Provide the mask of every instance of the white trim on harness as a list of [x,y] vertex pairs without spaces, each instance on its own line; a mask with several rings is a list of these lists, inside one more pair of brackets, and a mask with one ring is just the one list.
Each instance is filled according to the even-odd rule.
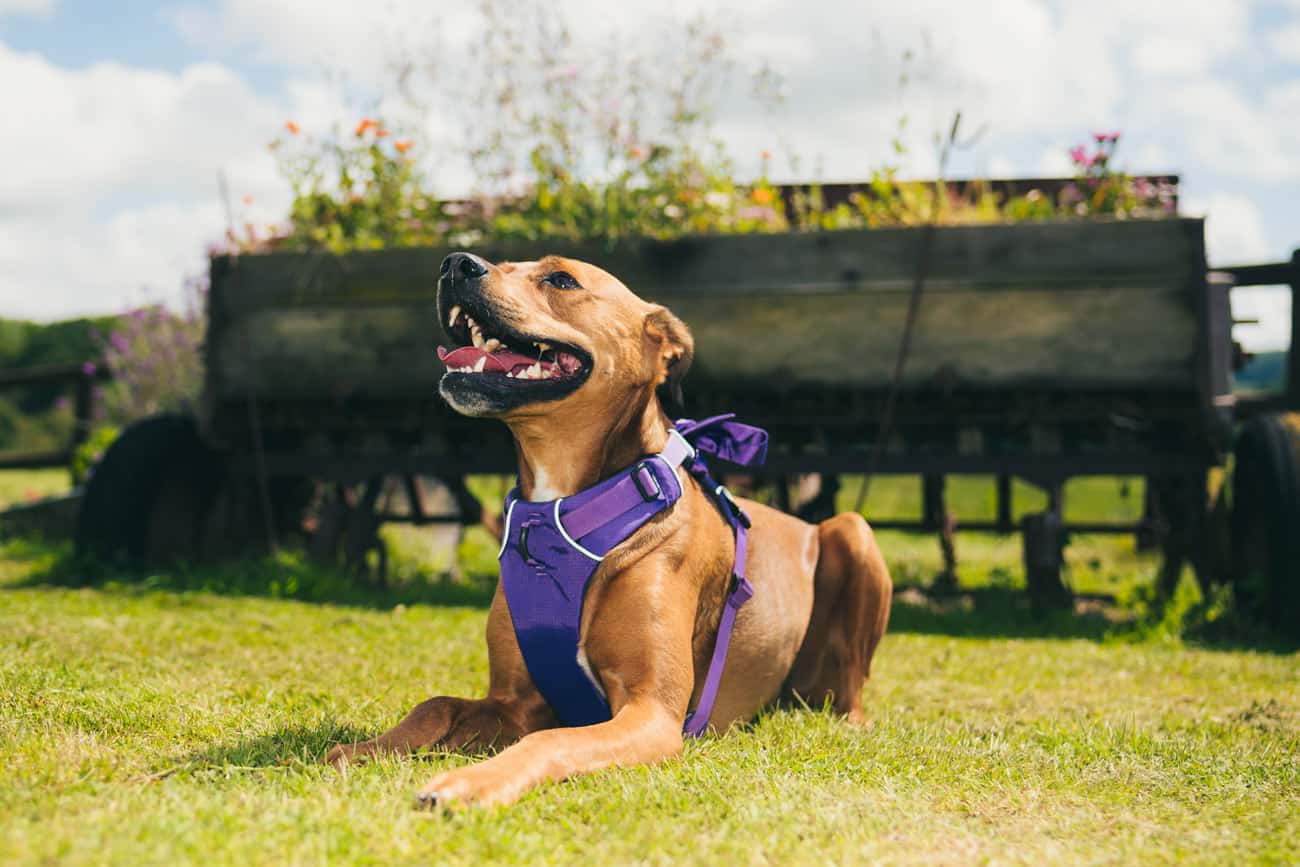
[[559,510],[564,498],[557,498],[554,505],[554,523],[565,540],[574,548],[586,556],[597,562],[603,561],[603,557],[595,554],[581,545],[569,535],[562,522]]
[[507,507],[505,518],[501,545],[497,557],[498,561],[502,556],[509,541],[510,531],[510,524],[512,512],[517,500],[512,498]]

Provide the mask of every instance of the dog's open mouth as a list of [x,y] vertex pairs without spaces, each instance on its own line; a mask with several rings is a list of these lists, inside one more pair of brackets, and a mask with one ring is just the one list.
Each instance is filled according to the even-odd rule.
[[581,349],[555,341],[517,334],[490,320],[481,322],[457,304],[448,310],[446,332],[458,346],[450,350],[438,346],[438,357],[446,366],[449,374],[466,374],[510,385],[529,386],[545,384],[565,387],[557,390],[556,396],[569,391],[583,380],[590,368],[590,357]]

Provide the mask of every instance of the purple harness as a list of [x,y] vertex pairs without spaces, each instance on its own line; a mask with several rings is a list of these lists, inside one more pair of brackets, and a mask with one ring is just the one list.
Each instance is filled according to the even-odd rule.
[[544,502],[522,500],[515,489],[506,498],[504,541],[499,556],[501,581],[519,645],[532,680],[564,725],[587,726],[612,719],[608,701],[579,651],[579,633],[586,586],[607,552],[628,539],[653,516],[673,505],[683,495],[676,468],[683,465],[713,501],[732,529],[735,537],[735,563],[710,665],[698,705],[685,719],[684,734],[694,737],[705,731],[719,686],[737,611],[754,593],[745,577],[748,519],[727,490],[710,477],[701,452],[747,467],[761,464],[766,457],[767,433],[761,429],[731,421],[732,413],[698,421],[678,419],[663,452],[643,459],[610,478],[572,496]]

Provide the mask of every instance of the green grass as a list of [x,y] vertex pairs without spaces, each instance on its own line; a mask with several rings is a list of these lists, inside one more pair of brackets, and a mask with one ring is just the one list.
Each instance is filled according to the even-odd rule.
[[69,474],[66,469],[41,469],[39,470],[8,470],[0,472],[0,510],[9,506],[67,492],[71,486]]
[[[432,816],[412,810],[412,794],[439,769],[466,759],[440,756],[357,767],[342,775],[315,763],[331,742],[370,736],[431,694],[481,694],[487,675],[483,632],[491,555],[476,535],[461,547],[472,560],[461,583],[445,583],[428,564],[426,537],[400,530],[390,536],[399,579],[385,590],[306,566],[294,555],[223,567],[172,571],[131,579],[78,565],[63,548],[15,540],[0,546],[0,856],[5,863],[121,864],[516,863],[967,863],[976,862],[1275,863],[1300,861],[1300,655],[1237,627],[1185,579],[1178,600],[1161,613],[1139,604],[1154,566],[1125,539],[1080,540],[1093,554],[1075,558],[1072,576],[1101,575],[1134,602],[1126,607],[1038,617],[1023,604],[1015,539],[962,536],[963,576],[978,591],[937,605],[903,592],[865,697],[875,728],[859,732],[818,711],[775,711],[740,732],[688,744],[684,757],[653,768],[619,769],[543,788],[508,810]],[[888,532],[881,540],[896,572],[911,566],[920,584],[939,561],[934,540]]]

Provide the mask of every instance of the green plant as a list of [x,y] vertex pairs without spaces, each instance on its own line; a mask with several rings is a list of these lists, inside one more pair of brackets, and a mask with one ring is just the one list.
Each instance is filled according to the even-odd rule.
[[253,246],[263,242],[291,249],[322,248],[337,252],[440,241],[447,228],[441,203],[428,191],[410,153],[414,145],[413,139],[393,136],[384,121],[364,117],[350,134],[337,130],[318,138],[306,133],[292,120],[285,124],[287,136],[271,141],[281,173],[293,190],[294,197],[285,229],[270,228],[268,237],[260,238],[255,226],[245,225],[246,243]]
[[85,441],[79,445],[73,453],[70,469],[74,485],[80,485],[88,479],[95,466],[120,433],[120,428],[114,425],[102,425],[95,428]]
[[167,411],[190,411],[196,406],[202,388],[203,360],[200,350],[206,325],[205,299],[208,279],[204,275],[186,281],[188,308],[178,312],[159,305],[142,307],[118,317],[111,332],[101,339],[103,360],[112,373],[113,379],[101,392],[105,420],[113,424],[123,425],[144,417]]
[[[1163,182],[1127,176],[1112,167],[1119,133],[1098,133],[1095,150],[1073,149],[1078,177],[1055,197],[1036,189],[1003,202],[986,183],[917,182],[900,178],[908,117],[902,116],[888,157],[871,172],[869,183],[847,201],[828,206],[818,183],[779,190],[769,181],[770,153],[764,151],[757,180],[744,182],[714,131],[715,109],[735,64],[725,29],[700,16],[656,33],[611,34],[596,47],[578,41],[563,16],[548,5],[479,0],[481,28],[453,66],[428,59],[446,55],[427,46],[395,58],[393,89],[415,116],[399,124],[365,117],[351,131],[312,136],[290,120],[283,135],[271,144],[294,197],[287,224],[266,234],[246,225],[242,247],[345,250],[416,244],[471,246],[483,240],[597,240],[612,244],[631,237],[670,238],[686,234],[806,231],[1110,216],[1158,217],[1173,212],[1174,190]],[[416,157],[425,162],[464,160],[472,173],[474,189],[465,199],[447,202],[435,194]],[[752,93],[767,107],[781,100],[772,67],[759,62]],[[426,131],[435,126],[464,131],[437,149]],[[900,88],[906,88],[911,52],[906,52]],[[408,137],[396,138],[389,128],[408,130]]]

